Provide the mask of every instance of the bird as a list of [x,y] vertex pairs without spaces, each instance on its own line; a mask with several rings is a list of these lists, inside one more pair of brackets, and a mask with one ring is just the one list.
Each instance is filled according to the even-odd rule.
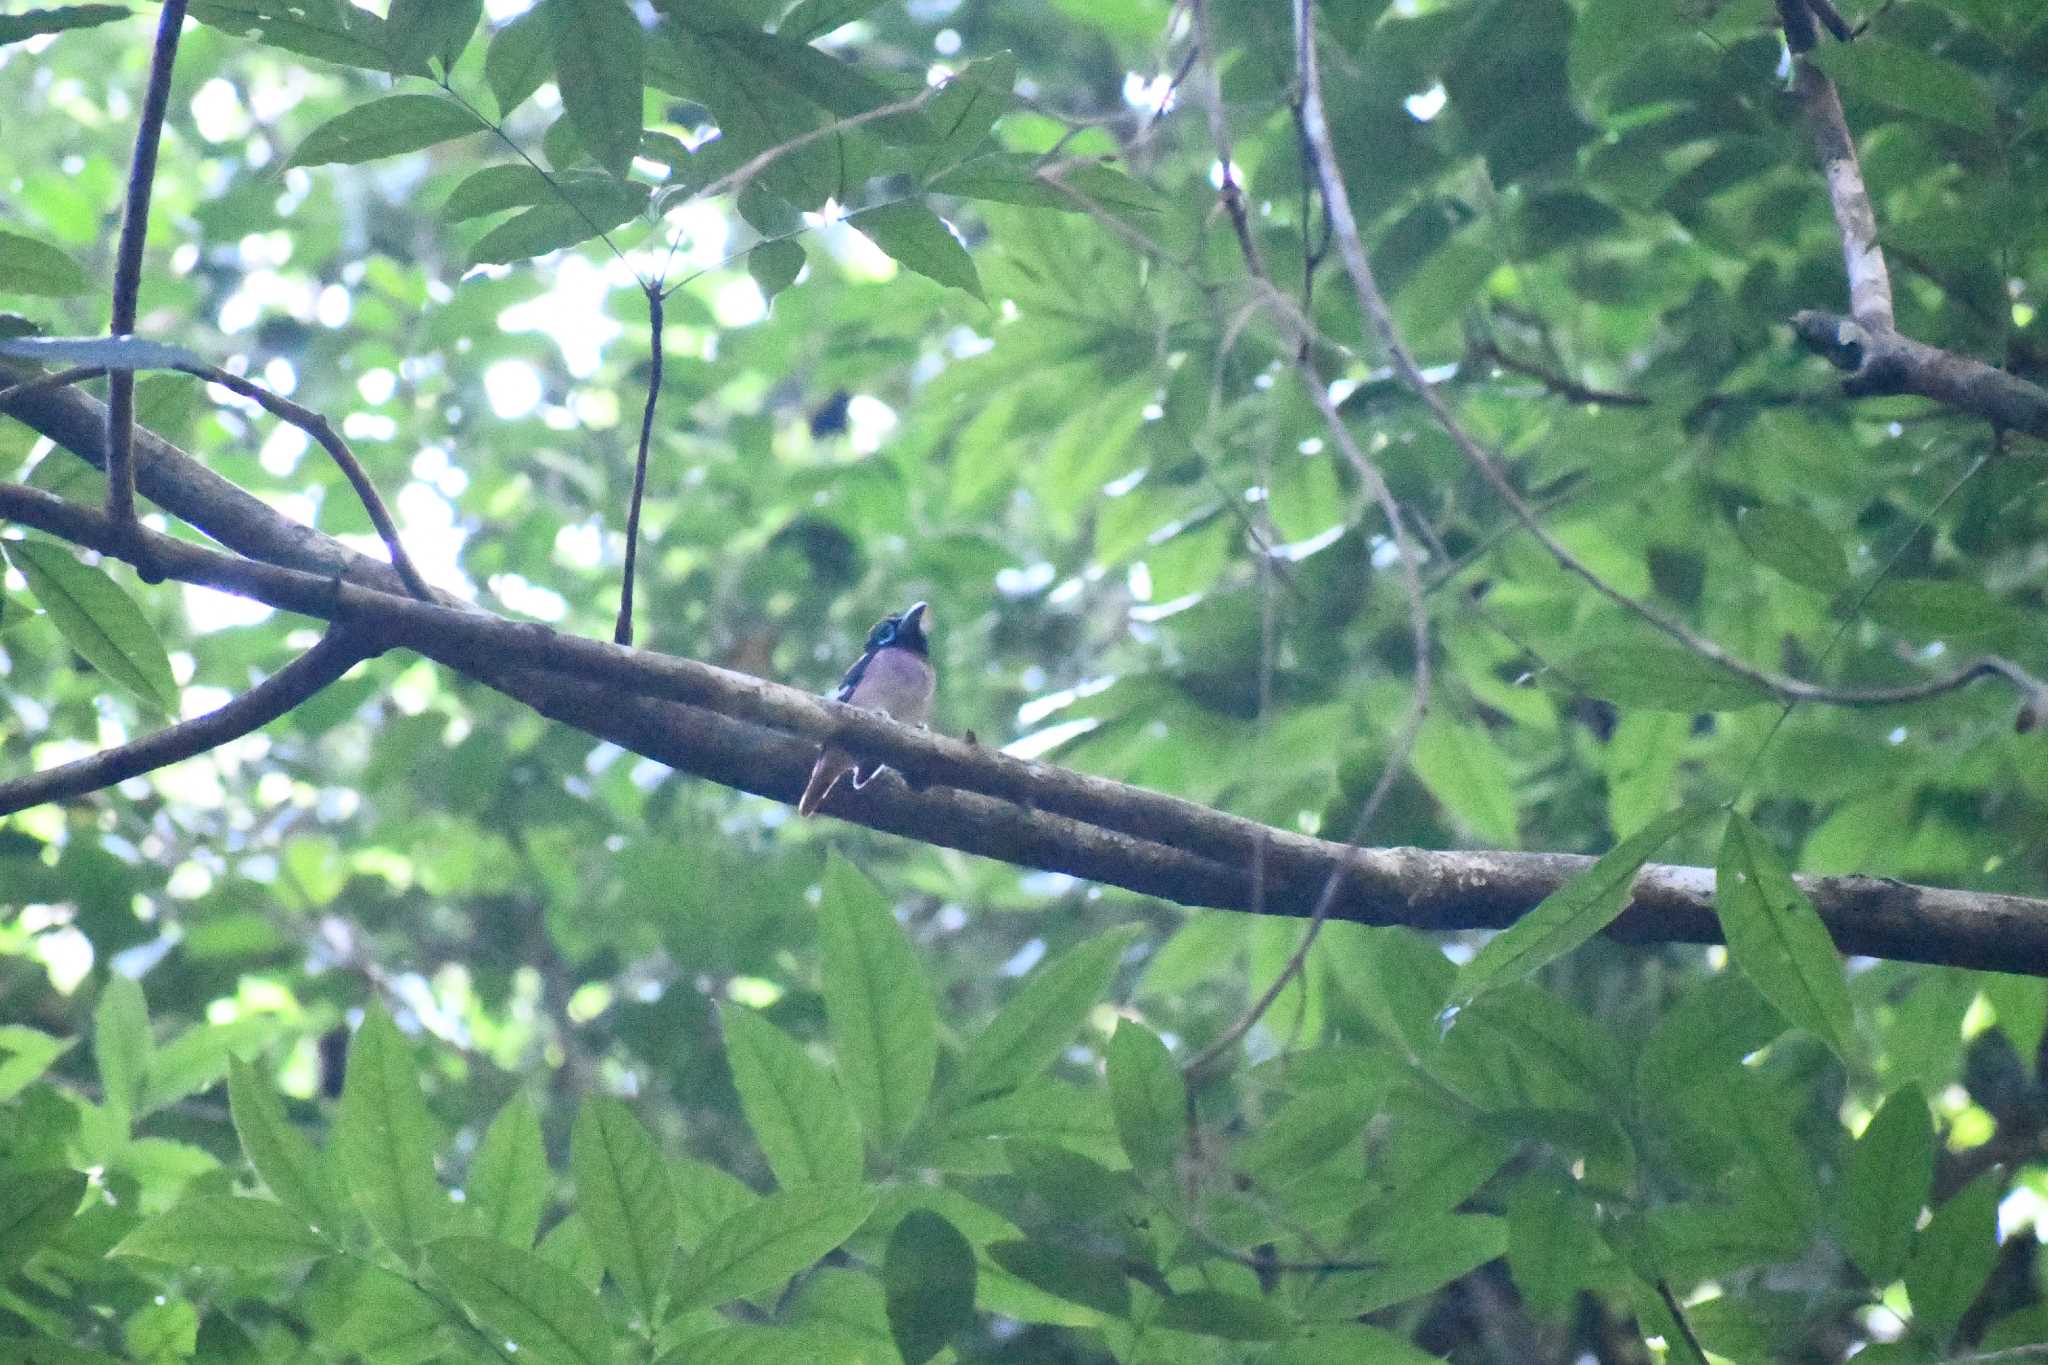
[[[900,723],[923,726],[928,720],[936,682],[925,633],[927,602],[917,601],[901,613],[884,617],[869,632],[863,653],[846,672],[831,696],[837,701],[877,711]],[[884,766],[875,759],[858,759],[841,749],[828,745],[821,748],[797,807],[800,817],[812,816],[842,778],[851,772],[853,788],[863,788]]]

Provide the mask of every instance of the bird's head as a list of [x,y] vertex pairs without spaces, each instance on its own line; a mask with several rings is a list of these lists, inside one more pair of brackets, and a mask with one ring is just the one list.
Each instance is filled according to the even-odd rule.
[[928,603],[920,601],[913,604],[903,612],[885,617],[872,628],[866,643],[866,649],[870,652],[889,647],[908,649],[920,655],[926,654],[928,647],[924,626]]

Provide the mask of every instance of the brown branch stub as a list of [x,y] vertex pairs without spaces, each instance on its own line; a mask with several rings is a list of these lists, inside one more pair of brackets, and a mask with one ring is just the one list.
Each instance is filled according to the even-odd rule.
[[1841,387],[1848,396],[1914,395],[1928,398],[1955,410],[1979,416],[1998,427],[2048,440],[2048,390],[1990,364],[1922,343],[1892,330],[1874,331],[1856,320],[1820,310],[1803,310],[1790,320],[1801,342],[1847,374]]
[[49,802],[73,799],[206,752],[256,730],[296,708],[377,650],[337,627],[310,650],[244,694],[213,711],[130,743],[0,784],[0,817]]

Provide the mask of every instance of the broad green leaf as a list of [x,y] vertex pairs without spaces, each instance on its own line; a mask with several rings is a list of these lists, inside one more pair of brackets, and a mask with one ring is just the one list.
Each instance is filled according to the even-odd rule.
[[243,1149],[258,1175],[277,1198],[319,1228],[335,1232],[338,1207],[326,1169],[310,1142],[290,1123],[280,1098],[265,1076],[249,1062],[231,1058],[228,1073],[230,1113]]
[[2033,627],[2025,612],[1988,590],[1983,584],[1970,580],[1903,579],[1884,582],[1870,596],[1863,609],[1873,620],[1914,639],[1994,643],[2011,638],[2025,638]]
[[744,1114],[780,1184],[784,1188],[810,1184],[853,1184],[862,1173],[862,1143],[856,1119],[836,1076],[809,1056],[804,1047],[765,1019],[741,1007],[728,1007],[723,1013],[727,1055]]
[[265,46],[364,69],[426,75],[426,68],[395,66],[382,19],[355,4],[332,0],[231,0],[227,3],[196,0],[189,7],[190,17],[223,31],[256,40]]
[[1493,938],[1459,971],[1453,991],[1454,1000],[1467,1003],[1489,987],[1521,979],[1580,945],[1607,926],[1626,906],[1638,872],[1673,838],[1705,819],[1709,811],[1684,807],[1665,815],[1626,839],[1543,900],[1537,907]]
[[0,1101],[11,1100],[39,1078],[53,1062],[73,1045],[73,1040],[56,1038],[24,1025],[0,1025]]
[[897,1143],[922,1111],[930,1090],[937,1057],[937,1014],[923,966],[881,896],[859,871],[835,853],[827,866],[818,918],[822,958],[823,992],[840,1073],[872,1146],[885,1150]]
[[153,627],[132,598],[101,569],[82,564],[67,546],[40,538],[5,542],[5,556],[22,572],[35,596],[66,641],[81,657],[161,714],[177,713],[179,692],[171,673],[168,656]]
[[1153,1320],[1158,1326],[1236,1341],[1281,1341],[1290,1335],[1294,1324],[1288,1314],[1264,1300],[1216,1290],[1194,1290],[1169,1297]]
[[492,35],[485,56],[485,77],[503,117],[525,101],[554,73],[555,59],[551,23],[543,6],[536,6],[514,17]]
[[1790,1022],[1816,1033],[1845,1061],[1855,1057],[1854,1021],[1841,961],[1829,934],[1810,901],[1792,879],[1779,854],[1740,813],[1731,813],[1716,870],[1716,907],[1732,958],[1759,990]]
[[415,151],[484,129],[476,116],[452,100],[440,96],[417,93],[400,93],[373,99],[325,122],[305,139],[291,157],[288,166],[352,164]]
[[426,1248],[426,1267],[494,1336],[516,1344],[520,1359],[544,1365],[611,1365],[613,1332],[596,1296],[575,1281],[566,1271],[537,1255],[482,1237],[458,1236],[439,1239]]
[[1454,817],[1488,845],[1512,849],[1518,841],[1518,818],[1514,787],[1505,755],[1478,719],[1459,721],[1433,708],[1418,735],[1409,760],[1419,780]]
[[279,1272],[331,1254],[336,1248],[283,1205],[270,1200],[229,1196],[203,1196],[185,1200],[127,1235],[112,1253],[143,1257],[182,1267],[216,1267]]
[[1998,1209],[2006,1177],[2000,1168],[1986,1171],[1936,1209],[1926,1227],[1920,1230],[1915,1249],[1903,1272],[1916,1332],[1928,1341],[1946,1344],[1967,1310],[1977,1299],[1999,1260]]
[[581,142],[602,168],[616,177],[624,177],[641,142],[643,104],[641,73],[644,35],[626,0],[549,0],[544,7],[550,21],[557,77],[565,111]]
[[405,66],[425,65],[429,58],[437,59],[444,71],[452,68],[475,30],[483,12],[482,0],[392,0],[386,22],[387,36],[396,57]]
[[603,1095],[586,1099],[573,1125],[570,1159],[580,1214],[602,1259],[626,1297],[648,1321],[652,1321],[670,1271],[678,1233],[675,1198],[659,1148],[652,1135],[622,1102]]
[[530,1097],[523,1091],[509,1099],[488,1128],[472,1162],[465,1190],[465,1207],[473,1211],[483,1232],[499,1241],[524,1249],[532,1245],[553,1183],[546,1161],[538,1113]]
[[435,1178],[433,1125],[422,1096],[410,1047],[382,1008],[369,1008],[350,1045],[342,1096],[332,1132],[332,1157],[342,1184],[381,1240],[405,1262],[415,1261],[421,1244],[441,1232],[449,1205]]
[[1319,950],[1344,992],[1375,1028],[1413,1060],[1429,1054],[1435,1048],[1440,1032],[1439,1018],[1449,997],[1457,971],[1437,944],[1414,930],[1397,926],[1365,926],[1332,920],[1325,924]]
[[952,166],[975,151],[988,136],[997,118],[1011,107],[1016,76],[1016,61],[1010,53],[1005,52],[969,64],[955,75],[926,107],[926,117],[939,134],[939,140],[924,151],[920,159],[920,174],[928,178]]
[[638,184],[611,182],[603,193],[585,192],[580,181],[565,179],[557,172],[560,183],[577,185],[567,202],[543,202],[499,224],[478,241],[470,253],[471,264],[504,264],[539,256],[596,238],[635,217],[645,207],[648,190]]
[[967,1043],[952,1082],[951,1093],[966,1102],[1005,1090],[1037,1074],[1072,1043],[1076,1031],[1107,994],[1118,965],[1136,935],[1136,924],[1110,930],[1068,950],[1054,961],[1038,966],[996,1016]]
[[1888,1095],[1851,1148],[1845,1166],[1838,1208],[1843,1249],[1874,1284],[1885,1285],[1897,1277],[1905,1264],[1922,1208],[1928,1198],[1935,1160],[1935,1135],[1924,1095],[1917,1085],[1908,1085]]
[[409,1280],[378,1267],[365,1265],[348,1287],[349,1312],[331,1332],[323,1334],[327,1345],[334,1350],[361,1356],[380,1365],[419,1362],[440,1354],[443,1327],[460,1325],[455,1316]]
[[1118,1318],[1130,1313],[1130,1290],[1122,1266],[1113,1259],[1069,1248],[1049,1241],[1005,1241],[990,1244],[985,1251],[996,1264],[1022,1281],[1056,1297]]
[[66,1170],[9,1171],[0,1183],[0,1277],[6,1276],[21,1265],[73,1217],[85,1193],[88,1179],[83,1173]]
[[761,289],[764,296],[771,300],[795,282],[805,263],[806,257],[803,247],[793,239],[762,242],[748,253],[748,271]]
[[280,1027],[275,1018],[251,1015],[223,1024],[198,1024],[156,1050],[150,1062],[140,1112],[149,1113],[213,1086],[225,1076],[232,1059],[259,1051],[277,1036]]
[[742,1210],[758,1204],[762,1197],[736,1177],[719,1168],[693,1158],[683,1157],[670,1163],[670,1172],[677,1200],[679,1216],[679,1242],[687,1251],[700,1247],[716,1228]]
[[129,17],[134,12],[125,5],[99,4],[84,4],[46,7],[8,16],[0,16],[0,47],[45,34],[100,25]]
[[145,999],[140,983],[117,971],[111,974],[94,1009],[94,1052],[105,1101],[131,1117],[138,1117],[154,1048]]
[[1651,45],[1671,32],[1668,16],[1638,0],[1590,0],[1572,25],[1567,69],[1572,90],[1583,106],[1598,107],[1604,87]]
[[1144,184],[1108,167],[1090,163],[1049,165],[1041,158],[1015,153],[995,153],[962,163],[931,180],[926,187],[933,192],[1084,214],[1093,208],[1122,213],[1156,213],[1163,206],[1160,196]]
[[556,1223],[541,1240],[535,1254],[541,1259],[564,1270],[580,1285],[594,1294],[600,1291],[605,1272],[603,1261],[591,1239],[586,1223],[579,1214],[572,1212]]
[[1598,646],[1579,652],[1556,666],[1555,677],[1562,683],[1623,707],[1698,713],[1736,710],[1773,701],[1760,687],[1680,646],[1659,640],[1641,639],[1627,643]]
[[1341,1278],[1333,1287],[1333,1294],[1347,1316],[1365,1314],[1423,1296],[1507,1252],[1506,1220],[1484,1214],[1438,1214],[1386,1223],[1375,1229],[1361,1251],[1362,1259],[1384,1262],[1382,1267]]
[[1739,537],[1754,558],[1792,581],[1830,595],[1841,591],[1850,582],[1838,535],[1801,507],[1785,504],[1766,504],[1739,509],[1736,526]]
[[1990,134],[1998,112],[1991,92],[1967,69],[1920,47],[1866,34],[1854,44],[1822,43],[1808,58],[1837,81],[1846,94],[1972,132]]
[[709,1235],[702,1246],[686,1261],[674,1299],[677,1312],[727,1303],[780,1285],[842,1244],[864,1222],[875,1206],[879,1195],[871,1187],[804,1187],[770,1196],[730,1217]]
[[1170,1170],[1181,1148],[1188,1121],[1186,1087],[1163,1042],[1150,1029],[1130,1019],[1120,1020],[1106,1052],[1106,1070],[1110,1100],[1122,1145],[1134,1168],[1141,1170]]
[[889,1238],[882,1269],[890,1331],[905,1365],[922,1365],[946,1347],[947,1343],[973,1323],[975,1311],[976,1263],[972,1247],[949,1220],[928,1210],[913,1210],[900,1220]]
[[798,0],[776,27],[777,36],[804,43],[827,34],[875,9],[882,0]]
[[79,264],[58,247],[19,233],[0,229],[0,293],[60,297],[85,293],[95,287],[91,278]]
[[1640,828],[1670,807],[1678,765],[1691,728],[1689,718],[1672,712],[1632,711],[1624,713],[1616,724],[1601,759],[1607,783],[1608,828],[1615,833]]
[[905,201],[880,206],[851,215],[847,221],[876,244],[882,251],[903,266],[941,284],[958,288],[985,301],[980,278],[971,258],[940,217],[923,205]]
[[1369,1362],[1373,1365],[1442,1365],[1442,1359],[1387,1329],[1356,1323],[1318,1323],[1303,1323],[1290,1338],[1259,1356],[1263,1365],[1325,1365],[1337,1361]]

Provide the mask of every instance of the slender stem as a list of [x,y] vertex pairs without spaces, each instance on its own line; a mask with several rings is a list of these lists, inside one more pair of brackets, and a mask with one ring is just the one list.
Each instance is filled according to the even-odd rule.
[[31,377],[0,388],[0,407],[12,400],[40,389],[56,388],[89,381],[107,375],[104,367],[80,366]]
[[664,298],[659,286],[649,286],[645,291],[649,306],[650,372],[640,430],[634,478],[628,511],[620,606],[615,626],[614,642],[623,646],[633,643],[633,604],[642,508],[653,425],[663,377]]
[[[117,251],[112,294],[110,334],[117,337],[132,334],[136,324],[148,212],[179,38],[187,7],[186,0],[164,0],[132,156],[123,219]],[[135,525],[133,454],[134,372],[116,370],[110,376],[107,422],[107,517],[121,528]],[[146,582],[159,579],[145,558],[136,564]]]

